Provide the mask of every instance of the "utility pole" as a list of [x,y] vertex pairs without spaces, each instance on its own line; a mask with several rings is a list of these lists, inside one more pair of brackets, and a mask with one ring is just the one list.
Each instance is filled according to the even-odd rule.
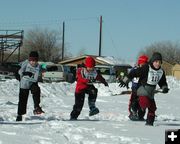
[[65,22],[63,22],[63,29],[62,42],[62,60],[64,60],[64,41],[65,29]]
[[101,56],[101,50],[102,36],[102,16],[100,16],[100,29],[99,42],[99,56]]

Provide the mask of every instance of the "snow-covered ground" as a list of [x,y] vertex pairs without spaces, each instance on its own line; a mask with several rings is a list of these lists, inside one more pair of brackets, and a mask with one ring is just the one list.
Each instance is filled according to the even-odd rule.
[[15,122],[16,116],[18,99],[19,83],[15,80],[8,80],[4,82],[0,82],[0,144],[165,144],[165,130],[170,129],[180,129],[180,108],[179,104],[180,100],[180,81],[175,80],[172,76],[167,78],[170,89],[168,94],[157,93],[155,97],[157,103],[156,120],[153,127],[149,126],[145,126],[145,122],[133,122],[128,119],[128,108],[129,94],[121,95],[115,95],[126,89],[118,87],[118,83],[109,84],[109,88],[108,88],[101,84],[94,84],[99,90],[97,101],[97,105],[100,110],[100,114],[92,117],[88,116],[89,111],[86,98],[84,107],[78,121],[69,121],[69,115],[72,109],[74,102],[74,93],[75,83],[71,84],[63,82],[64,83],[40,83],[41,91],[42,92],[41,105],[46,114],[39,116],[33,116],[33,103],[31,95],[29,97],[27,112],[24,122]]

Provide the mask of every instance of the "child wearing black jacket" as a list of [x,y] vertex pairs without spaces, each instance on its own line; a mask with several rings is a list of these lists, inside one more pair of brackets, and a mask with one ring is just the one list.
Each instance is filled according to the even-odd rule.
[[121,82],[120,80],[120,85],[121,87],[125,87],[134,77],[139,77],[139,83],[140,85],[138,89],[137,90],[137,94],[139,97],[139,104],[143,112],[144,111],[145,111],[147,107],[148,110],[146,122],[146,125],[150,125],[153,126],[155,118],[156,105],[154,97],[156,86],[157,85],[159,85],[162,90],[162,93],[168,93],[169,90],[168,87],[166,80],[165,72],[164,71],[161,67],[162,63],[162,55],[158,52],[154,52],[148,64],[143,65],[145,66],[140,67],[133,71],[129,73],[127,77],[125,77]]

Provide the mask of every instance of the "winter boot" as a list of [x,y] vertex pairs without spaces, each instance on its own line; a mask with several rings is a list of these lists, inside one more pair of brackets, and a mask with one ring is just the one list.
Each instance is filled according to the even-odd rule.
[[76,121],[78,119],[76,117],[72,117],[71,115],[70,120],[72,121]]
[[81,112],[82,108],[80,108],[74,105],[73,108],[72,112],[70,114],[70,120],[77,120],[77,119]]
[[155,118],[155,116],[147,116],[146,123],[145,125],[152,126],[153,126]]
[[36,107],[33,111],[34,115],[39,115],[43,113],[46,113],[40,108],[42,107]]
[[88,103],[90,111],[89,112],[89,116],[92,116],[99,113],[99,109],[95,106],[95,103],[96,99],[88,99]]
[[22,121],[22,115],[18,115],[16,119],[16,121]]
[[89,116],[91,116],[95,115],[99,113],[99,109],[96,107],[92,107],[91,109],[90,107]]
[[145,110],[140,108],[138,111],[138,117],[139,121],[144,121],[145,120],[144,117],[146,111]]
[[138,121],[139,119],[137,114],[136,113],[132,113],[129,115],[129,119],[133,121]]
[[129,119],[133,121],[137,121],[138,119],[138,113],[137,115],[138,108],[137,104],[135,100],[134,99],[129,107],[131,108],[129,108],[130,112]]

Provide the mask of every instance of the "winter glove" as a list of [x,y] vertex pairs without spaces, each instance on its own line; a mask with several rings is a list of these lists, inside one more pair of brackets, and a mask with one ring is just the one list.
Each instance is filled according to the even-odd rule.
[[48,68],[47,67],[47,66],[44,62],[42,65],[41,63],[41,68],[44,69]]
[[121,87],[127,87],[125,88],[129,89],[128,82],[129,84],[129,79],[126,77],[124,77],[123,81],[121,78],[119,81],[120,84],[118,85]]
[[27,76],[32,77],[33,75],[33,73],[29,72],[23,72],[23,74],[22,72],[23,76]]
[[103,84],[108,87],[109,87],[108,83],[106,82]]
[[124,86],[128,87],[128,84],[122,80],[119,80],[119,84],[120,82],[119,86],[122,87],[126,87]]
[[16,72],[15,75],[16,80],[20,81],[20,79],[21,79],[19,74]]
[[162,90],[162,93],[168,93],[169,89],[166,87],[165,86]]

